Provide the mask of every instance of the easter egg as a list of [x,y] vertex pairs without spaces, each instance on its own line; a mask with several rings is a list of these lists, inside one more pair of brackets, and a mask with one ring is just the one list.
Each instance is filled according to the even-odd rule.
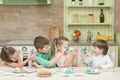
[[26,70],[23,66],[21,69],[22,72],[25,72]]
[[65,73],[72,73],[74,71],[70,68],[66,68],[62,71]]
[[88,68],[86,70],[87,74],[89,72],[91,72],[91,70],[92,69]]
[[91,69],[92,74],[94,71],[95,73],[94,69]]
[[34,54],[30,55],[33,57],[36,57],[36,55]]
[[84,51],[86,50],[86,46],[82,46],[81,50],[82,48],[82,51]]
[[99,72],[99,69],[95,69],[94,72],[97,73]]
[[70,50],[69,49],[69,46],[67,44],[65,47],[66,51]]
[[16,67],[15,70],[15,72],[20,72],[20,68]]

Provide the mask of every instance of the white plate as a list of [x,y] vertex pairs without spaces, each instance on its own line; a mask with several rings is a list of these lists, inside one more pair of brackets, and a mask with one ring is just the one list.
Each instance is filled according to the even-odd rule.
[[13,75],[13,73],[1,73],[6,76]]
[[53,75],[51,75],[36,75],[39,77],[49,77]]
[[92,74],[99,74],[101,72],[87,72],[85,73]]

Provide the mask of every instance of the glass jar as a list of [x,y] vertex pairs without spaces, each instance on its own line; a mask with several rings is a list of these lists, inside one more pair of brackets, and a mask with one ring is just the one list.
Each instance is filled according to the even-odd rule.
[[88,23],[93,23],[94,21],[94,14],[88,14]]
[[74,13],[73,16],[73,23],[78,23],[79,21],[79,14],[78,13]]
[[104,5],[104,0],[98,0],[98,5]]
[[88,5],[91,6],[93,5],[93,0],[88,0]]

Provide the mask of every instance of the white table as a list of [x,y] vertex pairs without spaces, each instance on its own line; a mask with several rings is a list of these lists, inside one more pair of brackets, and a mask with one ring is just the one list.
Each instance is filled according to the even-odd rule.
[[[68,77],[63,76],[62,68],[55,68],[49,69],[45,69],[44,70],[48,70],[52,72],[52,76],[48,77],[37,77],[36,73],[28,73],[30,74],[26,73],[21,73],[25,75],[22,77],[19,76],[22,74],[14,73],[13,74],[14,69],[13,68],[5,67],[0,67],[0,80],[120,80],[120,67],[116,67],[112,69],[101,69],[99,74],[89,74],[85,73],[86,68],[84,67],[79,67],[73,68],[73,73],[68,75]],[[32,68],[25,68],[28,70],[32,70],[33,71],[38,70],[42,70],[44,69],[39,68],[40,69]],[[74,74],[79,74],[82,76],[77,76]],[[11,74],[6,75],[4,74],[9,73]]]

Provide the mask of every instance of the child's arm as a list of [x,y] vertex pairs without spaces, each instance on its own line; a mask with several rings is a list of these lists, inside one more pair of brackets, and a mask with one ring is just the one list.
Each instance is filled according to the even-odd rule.
[[27,62],[35,58],[31,56],[32,57],[30,57],[23,61],[22,62],[19,56],[18,59],[18,63],[12,62],[13,63],[5,62],[5,64],[11,67],[20,67],[24,66]]
[[44,66],[40,65],[38,65],[35,61],[34,63],[33,61],[32,66],[35,66],[37,68],[44,68]]
[[77,60],[78,50],[77,49],[73,49],[72,52],[74,56],[73,58],[72,65],[74,67],[78,66],[77,65]]
[[54,58],[49,61],[47,60],[36,56],[35,60],[32,61],[36,62],[41,65],[45,67],[51,67],[55,66],[55,65],[59,59],[64,55],[62,54],[60,54],[60,55]]
[[64,62],[64,66],[62,67],[67,67],[72,63],[74,55],[73,54],[69,54],[67,58]]
[[114,65],[109,56],[106,56],[106,61],[107,59],[106,64],[95,67],[97,68],[101,68],[105,69],[109,68],[113,68]]

